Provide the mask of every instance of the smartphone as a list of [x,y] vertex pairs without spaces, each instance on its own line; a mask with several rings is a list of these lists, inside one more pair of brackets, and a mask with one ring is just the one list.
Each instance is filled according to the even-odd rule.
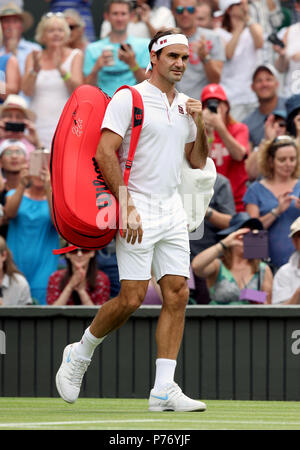
[[280,48],[284,48],[285,46],[284,42],[280,39],[278,37],[276,34],[277,33],[273,33],[268,36],[267,40],[273,44],[282,47]]
[[205,108],[206,106],[211,112],[216,114],[217,112],[218,107],[219,103],[219,100],[215,99],[208,99],[205,104]]
[[26,126],[25,123],[10,122],[6,122],[5,125],[5,130],[7,131],[20,132],[24,132]]
[[[121,44],[120,47],[123,51],[127,51],[127,50],[123,44]],[[131,48],[133,47],[129,44],[125,44],[130,48]]]
[[245,234],[243,239],[244,249],[244,258],[249,259],[266,259],[269,257],[268,238],[268,230],[251,230],[249,233]]
[[50,152],[47,150],[42,150],[38,149],[33,151],[29,154],[29,175],[32,176],[39,176],[40,174],[41,169],[46,166],[47,167],[49,166],[50,156]]

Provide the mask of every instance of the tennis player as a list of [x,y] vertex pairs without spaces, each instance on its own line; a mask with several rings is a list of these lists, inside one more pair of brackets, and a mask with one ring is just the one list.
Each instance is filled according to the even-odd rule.
[[[152,272],[160,285],[163,301],[156,331],[157,354],[154,386],[150,393],[149,411],[205,411],[206,403],[188,398],[174,381],[176,362],[184,330],[185,310],[189,295],[188,284],[190,262],[187,223],[181,199],[177,191],[184,154],[193,168],[205,168],[208,148],[202,116],[202,106],[200,101],[177,92],[174,85],[182,78],[188,62],[189,54],[187,38],[175,29],[168,29],[157,33],[149,44],[150,62],[148,70],[153,69],[150,78],[135,86],[142,96],[144,104],[144,119],[127,189],[122,176],[128,153],[131,131],[132,109],[132,97],[129,90],[122,90],[113,97],[107,108],[102,126],[102,133],[95,158],[111,191],[119,200],[122,213],[122,233],[117,234],[116,247],[121,287],[119,295],[102,305],[90,326],[85,331],[80,342],[68,345],[64,351],[62,363],[56,377],[56,383],[59,394],[65,401],[73,403],[78,397],[83,376],[90,362],[95,349],[109,333],[122,326],[143,302]],[[119,159],[115,154],[119,148]]]

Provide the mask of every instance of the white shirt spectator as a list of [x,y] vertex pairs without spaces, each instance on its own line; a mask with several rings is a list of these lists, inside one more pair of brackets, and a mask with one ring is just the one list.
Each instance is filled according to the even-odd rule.
[[300,252],[295,251],[291,256],[288,262],[279,268],[274,277],[273,286],[272,300],[272,304],[277,304],[285,302],[291,298],[294,294],[297,289],[300,288],[300,271],[299,264]]
[[28,283],[24,276],[15,272],[13,276],[8,276],[6,273],[3,277],[2,284],[3,306],[15,306],[28,305],[32,304],[32,301],[29,284]]

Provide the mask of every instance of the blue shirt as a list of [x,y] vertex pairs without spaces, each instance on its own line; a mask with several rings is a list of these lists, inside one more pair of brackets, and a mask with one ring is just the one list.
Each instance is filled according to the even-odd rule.
[[[294,247],[292,241],[288,236],[290,232],[290,227],[300,214],[300,209],[296,208],[294,199],[287,210],[280,215],[268,229],[269,249],[269,254],[271,261],[277,268],[288,262],[289,258],[294,251]],[[274,194],[260,182],[256,181],[250,185],[243,199],[246,205],[249,204],[253,204],[258,205],[260,216],[264,216],[274,208],[278,207],[278,201]],[[296,184],[293,190],[292,195],[299,197],[300,195],[300,179]]]
[[[11,55],[10,52],[9,54],[5,54],[0,56],[0,81],[5,83],[6,81],[6,69],[8,61]],[[3,103],[4,99],[0,99],[0,103]]]
[[[59,240],[58,235],[50,217],[48,202],[47,200],[33,200],[23,195],[16,217],[9,221],[7,240],[7,244],[13,255],[14,260],[18,268],[23,274],[27,280],[30,286],[32,297],[36,299],[40,304],[46,304],[46,291],[49,277],[53,272],[57,270],[58,262],[58,256],[53,255],[53,249],[59,248]],[[6,196],[11,196],[16,190],[10,190]]]
[[[120,47],[120,43],[111,43],[109,37],[107,37],[96,42],[90,44],[86,47],[83,71],[85,76],[90,74],[98,58],[106,46],[111,46],[113,52],[115,64],[112,66],[105,66],[98,73],[98,78],[97,85],[106,93],[111,97],[120,86],[125,85],[134,86],[137,82],[135,76],[126,63],[118,59],[118,51]],[[146,68],[150,60],[148,48],[149,39],[128,36],[126,43],[131,45],[134,52],[135,52],[137,65],[138,63],[141,68]]]
[[[268,116],[269,115],[263,114],[260,112],[259,108],[257,108],[243,120],[243,123],[247,125],[249,129],[250,142],[254,145],[252,146],[256,148],[264,137],[264,128],[265,122]],[[279,97],[277,104],[274,110],[286,110],[285,103],[286,99]]]
[[[26,40],[22,38],[22,40],[21,38],[17,47],[17,52],[16,57],[18,61],[20,69],[21,75],[23,75],[25,70],[25,62],[28,55],[34,50],[41,50],[41,46],[39,44]],[[6,52],[4,47],[0,47],[0,55],[2,55],[6,53]]]

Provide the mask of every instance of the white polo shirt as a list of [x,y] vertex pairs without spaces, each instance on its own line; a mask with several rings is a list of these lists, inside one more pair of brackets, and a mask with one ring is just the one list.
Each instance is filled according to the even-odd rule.
[[[128,187],[129,191],[144,194],[158,194],[164,197],[171,197],[175,192],[180,181],[181,170],[183,161],[184,149],[186,143],[195,141],[197,130],[196,126],[191,116],[187,114],[185,104],[188,98],[185,94],[177,92],[171,106],[165,93],[147,81],[134,86],[142,96],[144,104],[144,120],[129,179]],[[124,89],[114,95],[107,108],[101,129],[107,128],[121,136],[123,140],[119,153],[121,169],[123,174],[128,153],[131,133],[132,101],[132,95],[129,89]]]
[[293,296],[295,292],[300,286],[300,272],[299,263],[300,253],[296,251],[290,257],[288,262],[279,268],[274,277],[272,293],[272,304],[278,304],[284,302],[288,300]]

